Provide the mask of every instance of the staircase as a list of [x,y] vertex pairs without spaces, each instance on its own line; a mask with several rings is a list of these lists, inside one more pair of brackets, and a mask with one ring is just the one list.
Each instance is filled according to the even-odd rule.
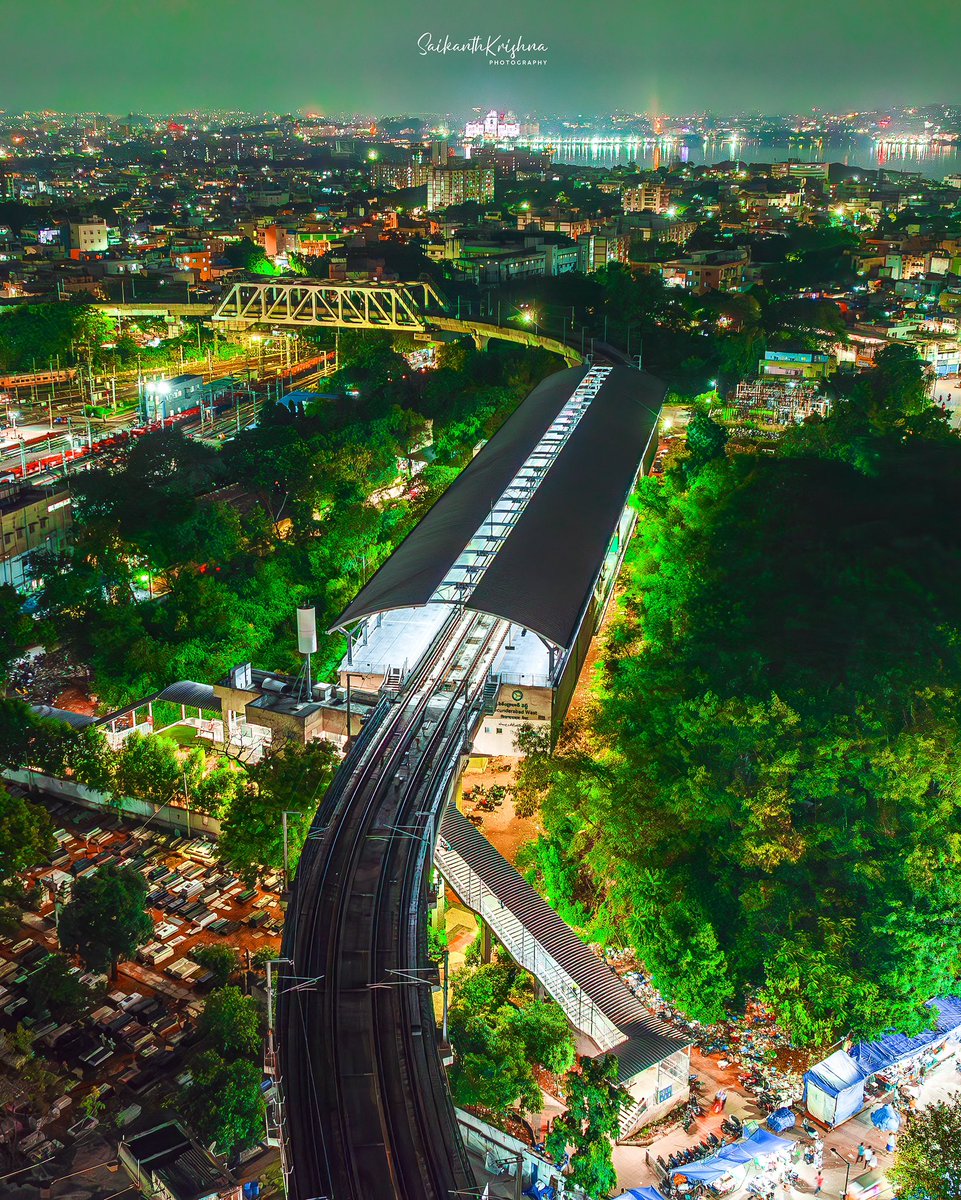
[[500,680],[499,676],[493,675],[488,678],[483,690],[481,700],[481,708],[484,713],[491,714],[494,712],[496,705],[500,687]]

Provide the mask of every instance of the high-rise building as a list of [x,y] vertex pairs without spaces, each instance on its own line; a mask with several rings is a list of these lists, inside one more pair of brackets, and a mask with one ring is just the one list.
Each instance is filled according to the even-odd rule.
[[645,182],[638,187],[628,188],[622,192],[622,204],[624,212],[637,212],[648,211],[663,215],[671,206],[673,192],[663,185]]
[[493,200],[495,171],[491,167],[446,166],[448,167],[433,167],[427,181],[427,207],[431,210],[439,210],[471,200],[483,203]]
[[373,187],[379,190],[395,190],[421,186],[427,182],[431,171],[431,164],[412,160],[408,162],[376,162],[371,168],[371,180]]

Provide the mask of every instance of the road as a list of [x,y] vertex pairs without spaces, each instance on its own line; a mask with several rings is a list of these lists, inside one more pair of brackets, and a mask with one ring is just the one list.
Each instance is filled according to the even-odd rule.
[[426,954],[426,881],[437,828],[474,721],[479,716],[488,669],[506,637],[506,624],[490,616],[454,610],[396,698],[383,700],[373,712],[316,815],[301,861],[285,925],[278,989],[277,1031],[290,1195],[295,1200],[325,1196],[345,1200],[443,1200],[477,1187],[458,1132],[439,1052],[430,987],[435,976]]

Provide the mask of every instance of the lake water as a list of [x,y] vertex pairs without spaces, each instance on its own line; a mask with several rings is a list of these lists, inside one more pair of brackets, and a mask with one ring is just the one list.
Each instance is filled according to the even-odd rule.
[[879,167],[908,172],[918,172],[928,178],[940,179],[949,174],[961,174],[961,142],[936,145],[889,143],[876,143],[867,138],[840,142],[800,139],[774,144],[744,139],[657,139],[611,138],[570,139],[542,137],[530,141],[531,148],[554,147],[554,161],[562,164],[607,167],[636,163],[639,168],[650,169],[677,160],[694,165],[707,165],[737,158],[747,162],[772,163],[792,158],[807,162],[839,162],[848,166],[874,170]]

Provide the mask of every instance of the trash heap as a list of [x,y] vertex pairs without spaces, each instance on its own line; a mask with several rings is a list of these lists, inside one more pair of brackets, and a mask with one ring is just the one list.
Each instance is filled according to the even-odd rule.
[[699,1053],[717,1058],[721,1067],[732,1065],[738,1068],[738,1081],[741,1088],[754,1097],[761,1108],[769,1113],[781,1107],[789,1107],[801,1101],[803,1094],[803,1074],[808,1065],[808,1056],[794,1047],[789,1038],[777,1024],[772,1013],[756,1000],[749,1001],[740,1017],[709,1026],[690,1019],[664,999],[646,974],[633,968],[629,952],[607,954],[607,959],[635,994],[655,1016],[691,1037]]

